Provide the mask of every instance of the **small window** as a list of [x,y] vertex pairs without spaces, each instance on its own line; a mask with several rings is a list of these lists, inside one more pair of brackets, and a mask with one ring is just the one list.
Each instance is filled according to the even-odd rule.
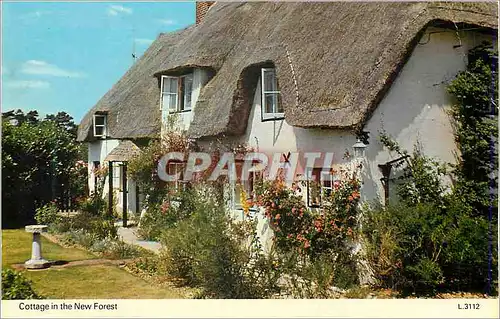
[[233,203],[234,209],[242,209],[242,195],[244,190],[246,196],[245,200],[254,199],[254,195],[255,188],[258,182],[263,180],[263,174],[261,171],[253,172],[249,172],[248,180],[241,180],[242,174],[243,162],[235,162],[236,173],[238,178],[233,183],[232,191]]
[[94,120],[93,131],[95,137],[105,137],[106,135],[106,115],[102,115],[96,114],[94,116]]
[[274,68],[263,68],[261,76],[262,96],[262,120],[280,119],[284,119],[284,112],[281,103],[280,92],[278,88],[276,73]]
[[179,174],[179,178],[174,181],[170,183],[172,183],[175,190],[177,191],[181,189],[183,190],[186,189],[187,183],[188,182],[183,180],[183,176],[185,167],[185,162],[174,161],[170,161],[167,166],[167,174],[171,175],[175,175]]
[[329,171],[322,168],[313,168],[308,170],[307,193],[307,201],[309,207],[321,207],[323,199],[329,197],[335,189],[335,185],[339,183],[338,176],[333,174]]
[[169,113],[191,111],[192,107],[193,73],[178,77],[170,76],[162,76],[161,81],[161,101],[162,117],[165,121]]

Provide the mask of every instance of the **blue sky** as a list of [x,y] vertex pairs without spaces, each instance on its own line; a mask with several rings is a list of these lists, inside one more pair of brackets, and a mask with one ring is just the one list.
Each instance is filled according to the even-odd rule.
[[2,2],[2,94],[1,107],[3,112],[13,109],[36,110],[42,115],[64,111],[72,115],[78,124],[84,115],[112,86],[127,70],[133,63],[132,54],[134,47],[136,54],[140,57],[160,32],[168,32],[185,27],[195,22],[195,2],[189,2],[37,2]]

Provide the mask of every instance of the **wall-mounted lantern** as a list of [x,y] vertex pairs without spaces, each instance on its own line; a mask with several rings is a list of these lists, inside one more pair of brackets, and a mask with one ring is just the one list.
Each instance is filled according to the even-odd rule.
[[365,153],[365,150],[367,146],[362,142],[360,138],[358,138],[356,143],[352,146],[354,150],[354,157],[356,158],[360,158],[364,157]]

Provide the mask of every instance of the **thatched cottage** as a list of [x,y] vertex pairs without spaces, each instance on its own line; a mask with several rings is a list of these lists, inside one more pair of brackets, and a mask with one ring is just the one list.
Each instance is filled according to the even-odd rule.
[[[162,126],[171,114],[177,114],[180,129],[186,130],[189,136],[203,143],[219,138],[246,143],[265,152],[333,152],[339,164],[346,150],[352,150],[358,136],[363,135],[365,169],[363,179],[363,198],[384,200],[391,185],[386,182],[388,167],[393,159],[377,140],[378,132],[382,127],[404,147],[410,150],[417,140],[421,141],[427,154],[442,161],[453,162],[455,146],[452,129],[446,111],[451,103],[445,87],[467,65],[468,51],[485,41],[497,42],[497,3],[415,2],[385,3],[288,3],[284,2],[250,3],[198,2],[197,7],[197,23],[182,30],[160,35],[145,53],[84,117],[79,127],[78,140],[89,142],[89,187],[93,189],[94,177],[91,169],[107,161],[114,163],[112,181],[119,190],[119,205],[132,214],[141,210],[133,181],[126,181],[123,165],[145,140],[160,137]],[[234,210],[238,209],[238,193],[232,201]],[[128,192],[123,196],[124,186]]]

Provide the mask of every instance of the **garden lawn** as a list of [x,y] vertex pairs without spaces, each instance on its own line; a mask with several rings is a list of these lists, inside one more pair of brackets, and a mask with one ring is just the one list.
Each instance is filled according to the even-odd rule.
[[40,271],[24,271],[25,276],[33,281],[33,285],[37,292],[46,297],[56,299],[160,299],[185,298],[182,294],[180,289],[157,287],[113,265],[96,265],[92,266],[78,266],[58,269],[54,268]]
[[[52,267],[44,270],[22,271],[24,275],[33,282],[33,287],[36,292],[47,298],[60,299],[68,298],[83,299],[152,299],[185,298],[187,291],[183,289],[156,286],[142,279],[131,274],[115,265],[103,264],[99,265],[87,265],[68,267]],[[14,264],[23,263],[30,258],[32,234],[25,232],[23,228],[15,230],[2,230],[2,267],[8,267]],[[64,248],[42,237],[42,253],[44,258],[49,260],[68,261],[94,259],[98,257],[83,250],[72,248]]]
[[[32,233],[26,233],[24,229],[4,230],[2,232],[2,268],[7,267],[13,264],[23,263],[31,258],[31,253]],[[83,250],[72,248],[64,248],[56,244],[49,241],[42,236],[42,254],[45,259],[55,261],[70,261],[92,259],[98,258],[96,256]]]

